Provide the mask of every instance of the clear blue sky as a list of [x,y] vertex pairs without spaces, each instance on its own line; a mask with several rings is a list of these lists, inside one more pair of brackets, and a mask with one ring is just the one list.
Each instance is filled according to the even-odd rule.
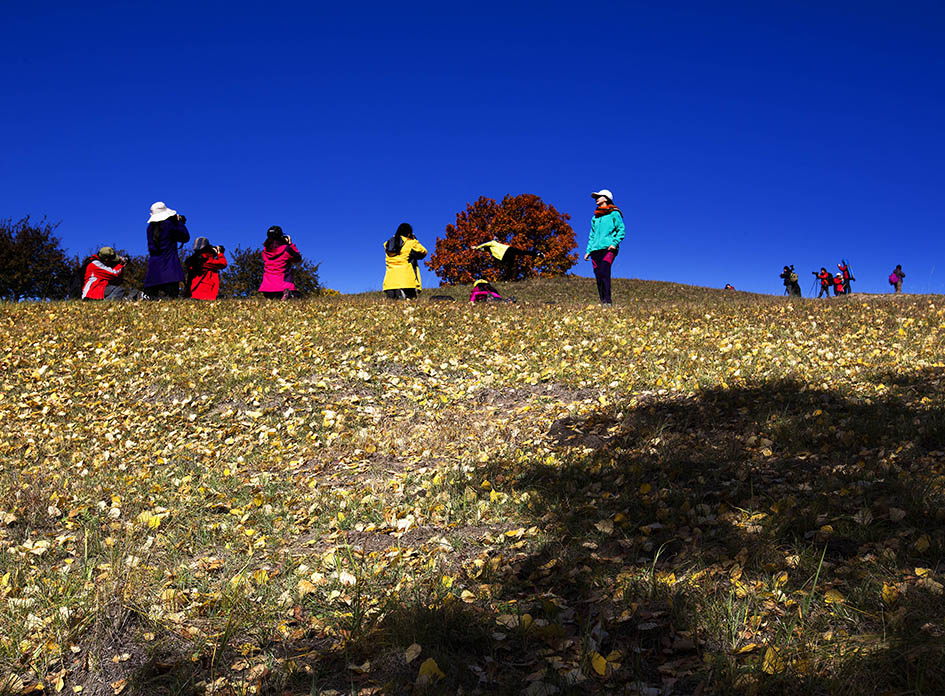
[[[322,283],[348,293],[380,288],[383,272],[382,242],[405,220],[429,249],[468,201],[531,192],[570,215],[582,252],[593,207],[590,191],[610,187],[625,214],[629,233],[613,270],[616,276],[668,280],[781,294],[780,267],[796,263],[806,295],[813,270],[848,257],[858,279],[854,291],[887,292],[886,277],[897,262],[905,267],[907,292],[945,292],[945,5],[939,0],[828,3],[788,2],[565,3],[541,2],[333,3],[315,2],[22,2],[0,2],[0,68],[4,104],[0,112],[0,218],[28,215],[63,221],[58,231],[68,249],[77,254],[106,243],[144,253],[147,209],[157,199],[187,215],[190,231],[229,247],[262,243],[268,226],[279,223],[320,270]],[[582,261],[573,271],[590,276],[590,265]],[[426,271],[427,288],[438,282]]]

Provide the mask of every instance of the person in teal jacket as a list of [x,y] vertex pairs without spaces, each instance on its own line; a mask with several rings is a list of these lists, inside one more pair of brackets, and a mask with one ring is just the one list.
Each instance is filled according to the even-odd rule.
[[612,304],[611,295],[611,271],[613,262],[619,251],[619,246],[625,236],[625,226],[621,211],[613,202],[613,196],[610,190],[603,189],[590,195],[598,203],[592,219],[588,243],[584,257],[585,260],[591,259],[595,275],[600,302],[606,305]]

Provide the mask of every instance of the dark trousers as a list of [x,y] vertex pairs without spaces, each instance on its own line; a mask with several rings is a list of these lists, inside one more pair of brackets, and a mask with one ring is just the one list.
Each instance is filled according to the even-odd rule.
[[415,288],[408,288],[404,289],[392,289],[384,291],[388,299],[415,299],[417,296],[417,292]]
[[505,253],[501,262],[502,274],[503,280],[508,281],[514,280],[515,276],[515,270],[514,265],[517,258],[522,256],[533,257],[537,257],[537,252],[533,250],[522,250],[511,246]]
[[122,300],[126,295],[125,288],[121,286],[108,284],[104,291],[104,300]]
[[144,288],[144,293],[151,299],[157,299],[162,296],[169,298],[178,298],[180,294],[180,289],[178,281],[171,283],[167,283]]
[[602,249],[593,251],[590,254],[596,280],[600,301],[602,304],[611,304],[611,271],[613,262],[618,252],[617,250]]

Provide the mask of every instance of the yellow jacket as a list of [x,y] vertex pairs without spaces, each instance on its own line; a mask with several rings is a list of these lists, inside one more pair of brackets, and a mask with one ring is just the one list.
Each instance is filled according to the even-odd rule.
[[503,244],[495,240],[492,240],[473,247],[473,249],[488,249],[494,258],[501,261],[510,247],[509,245]]
[[410,261],[410,253],[415,251],[414,258],[423,258],[428,251],[415,239],[405,239],[399,255],[391,256],[385,253],[386,265],[386,271],[383,284],[383,290],[408,289],[421,289],[421,282],[419,274]]

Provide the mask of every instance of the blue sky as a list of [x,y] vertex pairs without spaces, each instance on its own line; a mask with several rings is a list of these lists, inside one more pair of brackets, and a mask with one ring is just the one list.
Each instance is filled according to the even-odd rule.
[[[886,277],[897,262],[907,271],[905,291],[945,293],[945,5],[941,1],[817,3],[798,2],[557,4],[552,2],[324,3],[296,2],[30,3],[8,0],[0,4],[3,107],[0,111],[0,217],[61,219],[60,235],[69,251],[80,254],[106,243],[144,253],[148,206],[157,199],[186,214],[191,232],[230,247],[262,243],[268,225],[279,224],[320,267],[321,282],[346,293],[381,288],[384,240],[405,220],[429,249],[460,210],[480,196],[534,193],[570,216],[582,251],[593,207],[590,191],[609,187],[624,211],[629,233],[613,270],[616,276],[666,280],[781,294],[780,267],[795,263],[806,293],[811,271],[848,257],[858,279],[854,291],[888,292]],[[590,265],[582,260],[573,272],[591,276]],[[425,272],[425,287],[437,285],[435,275]]]

